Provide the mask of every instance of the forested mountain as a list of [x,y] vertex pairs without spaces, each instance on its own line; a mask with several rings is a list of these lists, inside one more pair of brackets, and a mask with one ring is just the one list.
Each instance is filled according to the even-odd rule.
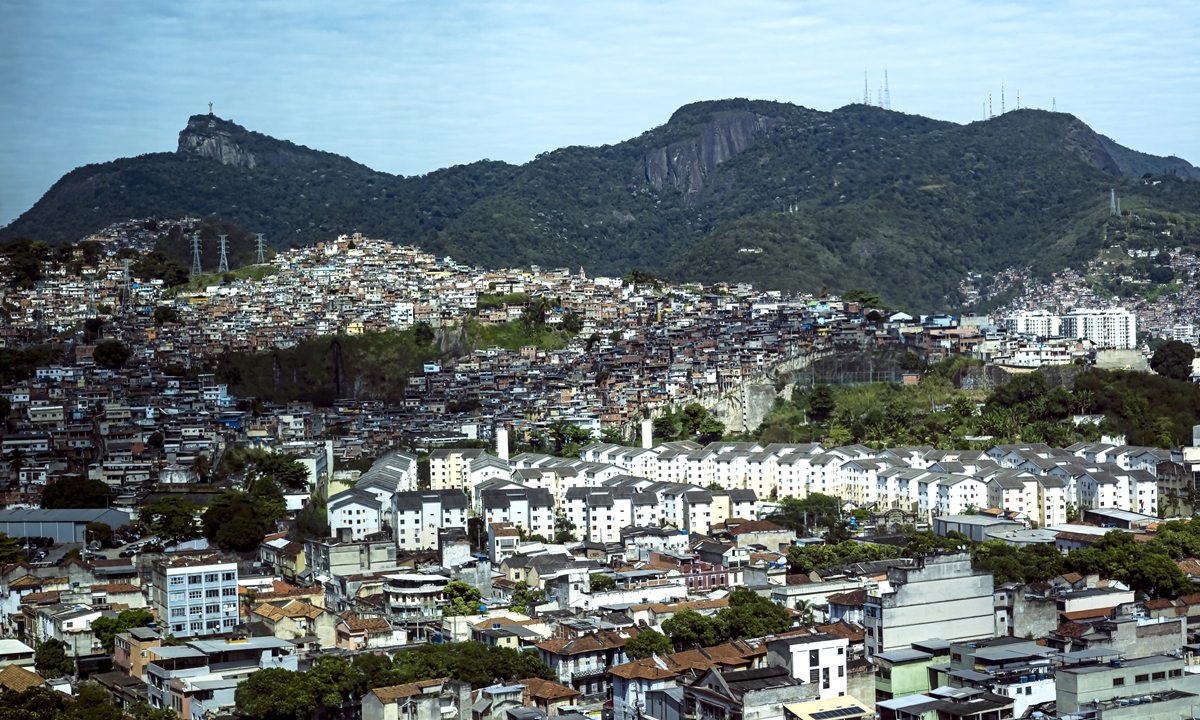
[[1162,242],[1180,244],[1200,235],[1200,183],[1185,179],[1196,170],[1179,158],[1157,158],[1123,148],[1067,114],[1021,109],[984,122],[958,125],[856,104],[825,113],[781,102],[726,100],[685,105],[664,124],[626,142],[598,147],[569,147],[545,153],[521,166],[484,161],[408,178],[381,173],[342,157],[267,137],[213,116],[194,115],[180,135],[177,150],[81,167],[61,178],[33,208],[0,232],[2,238],[23,236],[55,242],[73,240],[113,222],[135,217],[188,214],[213,217],[249,231],[263,232],[274,247],[311,243],[355,230],[490,266],[578,267],[593,273],[623,275],[633,267],[681,281],[750,281],[761,287],[805,291],[870,286],[890,303],[930,309],[959,305],[958,284],[968,272],[989,274],[1017,264],[1047,271],[1094,256],[1103,243],[1110,188],[1123,198],[1123,208],[1175,213],[1170,236]]

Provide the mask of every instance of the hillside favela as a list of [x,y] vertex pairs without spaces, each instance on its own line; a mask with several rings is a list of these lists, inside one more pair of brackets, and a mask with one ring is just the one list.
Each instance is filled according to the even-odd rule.
[[[1195,152],[1195,98],[1176,106],[1131,82],[1128,112],[1049,41],[1002,51],[1028,89],[982,87],[953,68],[854,72],[782,82],[758,52],[789,45],[788,23],[814,28],[813,44],[830,52],[863,20],[795,14],[766,25],[694,7],[696,28],[673,28],[648,7],[614,9],[647,26],[574,40],[590,11],[484,5],[475,28],[416,7],[244,16],[197,61],[187,36],[211,31],[215,3],[166,18],[130,8],[114,17],[85,1],[77,16],[17,13],[15,28],[63,57],[0,55],[15,98],[43,98],[54,122],[3,112],[0,146],[0,613],[0,720],[1175,720],[1200,718],[1200,172],[1170,148]],[[226,99],[227,110],[167,91],[137,113],[100,90],[125,91],[133,49],[107,44],[81,16],[149,32],[159,60],[137,77]],[[1078,44],[1092,26],[1051,9],[1011,18],[975,8],[995,28],[1015,23]],[[734,44],[767,79],[735,74],[688,44],[706,36]],[[921,40],[987,65],[926,7]],[[298,79],[341,103],[336,114],[298,109],[283,91]],[[345,89],[359,80],[399,94],[439,120]],[[647,100],[734,92],[795,99]],[[266,28],[280,57],[242,56]],[[661,62],[633,73],[602,47]],[[1140,77],[1168,71],[1160,59],[1123,59]],[[36,76],[78,88],[80,100],[46,92]],[[1062,70],[1062,82],[1033,74],[1026,55]],[[824,56],[815,48],[783,62],[790,73]],[[866,2],[890,29],[908,22]],[[574,95],[569,71],[597,96]],[[1200,64],[1192,43],[1174,62]],[[1050,88],[1072,85],[1072,107]],[[313,39],[311,57],[287,43]],[[480,62],[478,78],[454,63]]]

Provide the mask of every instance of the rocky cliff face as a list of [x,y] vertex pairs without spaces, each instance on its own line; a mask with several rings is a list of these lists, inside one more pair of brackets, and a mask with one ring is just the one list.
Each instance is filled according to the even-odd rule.
[[1068,133],[1066,137],[1066,146],[1078,152],[1083,159],[1091,163],[1100,169],[1116,177],[1122,177],[1122,172],[1118,165],[1092,129],[1077,119],[1073,119],[1068,128]]
[[[225,165],[253,168],[263,165],[277,166],[294,163],[302,159],[304,154],[286,147],[250,150],[247,141],[253,141],[252,133],[234,123],[211,116],[198,115],[191,117],[185,129],[180,133],[177,151],[178,155],[192,155],[216,160]],[[278,145],[284,145],[279,141],[272,141]]]
[[658,190],[668,185],[681,192],[693,204],[699,200],[707,178],[718,165],[744,150],[757,134],[769,130],[781,120],[747,111],[729,113],[716,119],[702,130],[699,137],[649,151],[642,162],[645,179]]

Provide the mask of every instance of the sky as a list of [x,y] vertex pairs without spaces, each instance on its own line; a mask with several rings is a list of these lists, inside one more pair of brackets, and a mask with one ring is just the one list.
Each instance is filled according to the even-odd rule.
[[173,149],[189,115],[208,111],[262,133],[350,157],[377,170],[409,176],[484,158],[523,164],[541,152],[568,145],[597,145],[621,141],[667,121],[674,109],[691,102],[734,97],[783,101],[827,111],[862,99],[865,71],[874,99],[887,69],[892,109],[962,123],[981,119],[990,93],[997,114],[1003,82],[1006,108],[1020,105],[1071,112],[1100,132],[1136,150],[1200,162],[1200,15],[1193,1],[1112,2],[1108,0],[1029,2],[938,0],[908,2],[678,1],[464,2],[448,0],[331,3],[327,1],[194,0],[188,3],[0,0],[0,226],[27,210],[61,175],[80,165]]

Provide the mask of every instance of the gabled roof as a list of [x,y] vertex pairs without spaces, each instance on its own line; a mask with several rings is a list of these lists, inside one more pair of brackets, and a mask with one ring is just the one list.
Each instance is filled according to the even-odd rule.
[[0,670],[0,688],[21,692],[29,688],[42,685],[46,682],[39,674],[16,665],[9,665]]

